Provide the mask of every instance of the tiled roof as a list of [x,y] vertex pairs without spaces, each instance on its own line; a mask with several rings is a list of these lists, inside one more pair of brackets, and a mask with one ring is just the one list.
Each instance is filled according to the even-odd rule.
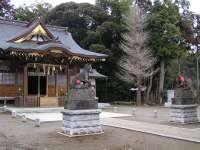
[[26,25],[29,23],[25,22],[15,21],[11,21],[0,19],[0,48],[6,50],[10,48],[12,48],[24,50],[30,50],[28,49],[37,50],[46,50],[51,47],[55,48],[55,47],[64,49],[65,52],[74,55],[80,55],[84,57],[98,57],[102,58],[107,57],[107,55],[93,52],[86,50],[82,48],[75,42],[70,33],[66,31],[66,28],[62,27],[53,26],[47,25],[45,26],[50,33],[55,37],[57,37],[60,42],[60,43],[49,42],[42,44],[38,44],[35,42],[23,42],[19,43],[9,42],[9,40],[24,34],[29,31],[32,25],[28,26]]

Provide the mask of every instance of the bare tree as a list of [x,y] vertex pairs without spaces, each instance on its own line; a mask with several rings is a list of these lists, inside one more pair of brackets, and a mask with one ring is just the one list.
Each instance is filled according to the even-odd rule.
[[135,6],[131,9],[128,19],[129,29],[129,33],[125,35],[127,42],[128,43],[121,46],[126,54],[119,62],[119,66],[120,66],[122,70],[119,74],[119,75],[122,79],[135,84],[137,87],[137,105],[141,105],[141,101],[142,81],[146,78],[152,76],[155,72],[154,70],[153,72],[153,67],[156,61],[156,60],[152,55],[152,54],[151,50],[147,47],[146,48],[147,35],[148,34],[143,31],[143,19],[144,19],[139,10],[140,9]]

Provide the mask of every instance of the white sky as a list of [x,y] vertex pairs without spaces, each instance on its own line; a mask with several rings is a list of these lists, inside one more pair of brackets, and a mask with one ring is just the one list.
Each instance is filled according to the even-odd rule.
[[[15,5],[16,7],[20,6],[24,4],[29,5],[36,2],[41,2],[41,1],[50,3],[54,6],[55,6],[61,3],[72,1],[79,3],[86,2],[93,4],[95,3],[95,0],[11,0],[11,3]],[[190,0],[191,5],[191,9],[192,11],[200,14],[200,0]]]

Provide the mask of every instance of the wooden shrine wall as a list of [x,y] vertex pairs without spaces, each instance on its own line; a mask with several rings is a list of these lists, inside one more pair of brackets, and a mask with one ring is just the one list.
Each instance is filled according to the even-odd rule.
[[50,97],[61,96],[65,95],[67,91],[67,75],[65,74],[60,74],[56,76],[48,76],[47,83],[48,81],[48,91],[47,95]]
[[[58,96],[62,96],[66,95],[67,91],[67,73],[63,74],[59,74],[57,75],[57,79],[55,82],[55,76],[49,76],[48,79],[48,96],[51,97]],[[80,68],[79,65],[74,65],[70,67],[69,72],[70,79],[70,83],[77,74],[78,73],[80,72]],[[56,94],[57,92],[57,96]]]
[[[40,105],[40,97],[39,100],[37,96],[26,95],[25,97],[22,96],[24,91],[24,85],[23,81],[24,77],[22,72],[18,73],[4,73],[0,72],[0,96],[16,97],[17,96],[21,95],[16,101],[16,106],[29,107],[39,107]],[[57,77],[53,76],[47,79],[48,86],[47,89],[48,92],[46,96],[48,97],[52,97],[51,101],[48,102],[48,99],[44,99],[42,100],[42,104],[48,106],[51,104],[55,104],[55,106],[63,106],[64,104],[63,100],[63,96],[65,96],[67,92],[67,80],[71,81],[80,71],[80,67],[77,65],[72,65],[69,70],[69,74],[70,78],[67,78],[67,74],[66,72],[64,73],[58,74]],[[57,101],[58,102],[54,103],[56,99]]]
[[20,73],[4,73],[0,72],[0,96],[4,96],[13,97],[18,96],[23,90],[23,75]]
[[3,96],[14,97],[18,95],[19,95],[19,89],[20,87],[22,90],[22,86],[10,85],[0,85],[0,96]]

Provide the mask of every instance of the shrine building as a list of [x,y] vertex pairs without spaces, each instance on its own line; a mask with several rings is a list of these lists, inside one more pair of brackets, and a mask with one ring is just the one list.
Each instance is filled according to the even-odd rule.
[[107,55],[93,52],[83,49],[75,42],[70,34],[65,27],[46,25],[39,18],[32,23],[17,21],[0,19],[0,100],[14,100],[13,105],[20,107],[54,107],[63,106],[64,101],[63,97],[67,95],[68,90],[70,87],[70,82],[76,74],[80,72],[80,68],[81,64],[99,61],[105,61]]

